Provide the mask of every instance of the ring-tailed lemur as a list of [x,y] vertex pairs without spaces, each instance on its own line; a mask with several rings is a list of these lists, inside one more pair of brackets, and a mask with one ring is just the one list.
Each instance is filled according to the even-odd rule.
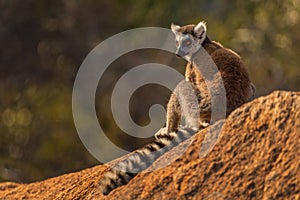
[[[129,157],[117,164],[117,168],[113,168],[108,171],[100,181],[99,186],[102,193],[106,195],[114,189],[129,182],[136,174],[146,169],[159,157],[164,153],[181,142],[192,136],[196,132],[201,129],[208,126],[211,116],[211,98],[203,77],[198,68],[193,65],[196,53],[200,49],[204,49],[210,56],[216,65],[221,75],[226,92],[226,100],[227,108],[226,115],[254,97],[255,87],[250,81],[247,71],[238,54],[229,49],[225,48],[220,44],[210,40],[206,33],[206,24],[200,21],[197,25],[187,25],[182,27],[172,24],[171,27],[172,31],[175,35],[177,49],[176,54],[188,61],[185,74],[186,80],[179,84],[171,96],[167,106],[167,114],[166,127],[160,130],[155,136],[155,140],[142,148],[136,151]],[[192,118],[191,123],[188,121],[187,127],[179,126],[182,115],[186,118]],[[196,96],[196,103],[193,97]],[[194,110],[195,105],[198,109]]]

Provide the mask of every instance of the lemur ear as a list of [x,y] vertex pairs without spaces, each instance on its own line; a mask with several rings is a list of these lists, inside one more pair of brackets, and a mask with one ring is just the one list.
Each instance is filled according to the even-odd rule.
[[205,22],[202,21],[200,22],[195,26],[194,31],[195,35],[200,39],[205,39],[207,29],[206,26]]
[[176,34],[179,30],[180,28],[181,27],[172,23],[171,25],[171,29],[174,34]]

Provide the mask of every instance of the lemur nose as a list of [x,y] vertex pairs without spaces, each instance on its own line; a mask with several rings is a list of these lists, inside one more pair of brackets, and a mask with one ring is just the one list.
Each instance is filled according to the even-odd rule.
[[182,57],[182,53],[179,48],[175,53],[176,56],[178,57]]
[[183,58],[181,57],[183,57],[187,54],[186,53],[180,49],[179,49],[175,52],[176,56]]

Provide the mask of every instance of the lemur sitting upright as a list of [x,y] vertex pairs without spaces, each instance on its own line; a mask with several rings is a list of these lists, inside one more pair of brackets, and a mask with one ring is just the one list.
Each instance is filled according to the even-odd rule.
[[[99,187],[101,192],[106,195],[114,189],[118,187],[126,184],[138,173],[146,169],[159,157],[167,151],[190,137],[199,130],[208,126],[211,119],[211,97],[203,76],[197,66],[193,65],[199,50],[205,50],[209,55],[215,64],[223,82],[226,93],[226,116],[230,114],[234,109],[253,99],[255,87],[250,81],[249,76],[239,55],[229,49],[225,48],[220,44],[210,40],[207,34],[206,26],[204,22],[200,22],[196,25],[187,25],[182,27],[172,24],[171,27],[172,31],[175,35],[177,49],[176,54],[188,61],[185,74],[186,80],[182,82],[177,86],[172,95],[167,106],[167,118],[166,127],[160,130],[155,136],[155,140],[142,148],[135,151],[127,158],[119,163],[117,167],[109,170],[99,182]],[[189,115],[185,110],[196,106],[199,108],[196,114],[198,114],[196,125],[187,123],[186,127],[180,126],[182,114]],[[197,102],[190,100],[192,95],[196,95]],[[192,87],[192,92],[188,91]],[[191,113],[193,116],[195,113]],[[184,116],[187,118],[190,116]]]

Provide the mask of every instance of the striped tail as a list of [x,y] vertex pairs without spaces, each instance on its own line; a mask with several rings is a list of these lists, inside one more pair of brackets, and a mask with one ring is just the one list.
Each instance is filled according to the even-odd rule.
[[178,132],[167,133],[161,129],[155,136],[155,140],[140,149],[136,150],[133,154],[124,160],[118,163],[117,166],[106,173],[99,183],[100,191],[105,195],[109,194],[113,190],[118,187],[126,184],[139,173],[144,170],[148,168],[154,161],[166,152],[172,148],[176,146],[183,141],[189,138],[197,132],[197,130],[191,128],[185,127],[180,126]]

